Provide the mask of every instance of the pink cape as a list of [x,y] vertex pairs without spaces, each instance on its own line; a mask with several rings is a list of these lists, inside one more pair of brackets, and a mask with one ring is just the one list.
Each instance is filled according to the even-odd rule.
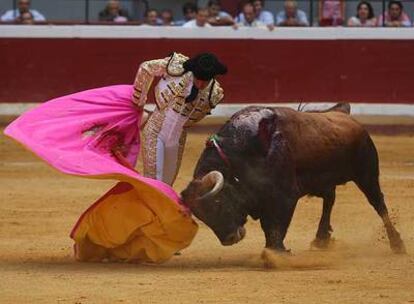
[[[116,179],[122,182],[130,183],[137,192],[146,193],[141,196],[147,206],[153,204],[152,213],[161,210],[159,204],[164,204],[165,209],[174,210],[182,216],[185,207],[180,205],[179,197],[170,186],[160,181],[144,177],[138,173],[120,164],[112,154],[113,147],[120,150],[126,159],[134,166],[140,149],[139,134],[139,128],[142,111],[137,109],[132,102],[133,85],[117,85],[84,91],[51,100],[22,115],[5,129],[5,134],[13,138],[58,170],[67,174],[92,178],[99,178]],[[165,260],[168,255],[175,253],[161,254],[162,258],[147,259],[152,261]],[[186,239],[183,245],[187,246],[192,240],[193,235],[190,240]],[[155,202],[148,202],[148,197],[157,198]],[[169,251],[179,250],[180,246]],[[161,222],[169,219],[160,218]],[[81,224],[77,223],[74,230]],[[79,221],[85,217],[84,213]],[[71,237],[77,232],[73,231]],[[128,239],[128,235],[122,239]],[[86,212],[90,212],[90,207]],[[134,226],[139,227],[139,223]]]

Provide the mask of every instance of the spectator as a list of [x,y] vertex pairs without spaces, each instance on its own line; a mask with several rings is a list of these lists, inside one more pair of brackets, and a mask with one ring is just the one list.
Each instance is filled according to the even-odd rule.
[[284,11],[282,11],[277,14],[276,21],[276,25],[279,26],[309,26],[309,23],[305,12],[297,8],[297,2],[293,0],[286,0],[284,6]]
[[388,11],[384,13],[384,16],[380,16],[378,20],[378,26],[382,26],[383,24],[388,27],[407,27],[411,26],[411,22],[408,16],[403,10],[403,4],[399,1],[389,1],[388,6]]
[[362,1],[358,4],[357,8],[357,12],[356,16],[351,17],[348,21],[348,26],[353,27],[371,27],[376,26],[376,22],[377,22],[375,17],[373,8],[371,4],[367,1]]
[[17,19],[16,21],[21,24],[34,24],[34,20],[33,16],[30,11],[28,11],[21,14],[20,15]]
[[210,27],[212,26],[208,23],[209,11],[207,8],[198,8],[197,11],[195,19],[187,22],[183,25],[183,27],[188,28],[201,28]]
[[1,22],[10,22],[15,21],[19,22],[19,17],[24,13],[28,12],[31,14],[33,21],[37,22],[42,21],[46,21],[45,17],[40,13],[36,10],[34,10],[30,9],[30,0],[18,0],[17,5],[18,8],[15,10],[9,10],[0,17]]
[[319,14],[320,18],[319,23],[320,26],[338,26],[343,24],[345,19],[344,17],[345,13],[345,0],[319,0]]
[[193,3],[189,2],[184,4],[182,9],[183,11],[184,19],[178,21],[174,24],[179,25],[183,25],[187,22],[195,19],[197,12],[197,5]]
[[109,0],[104,10],[102,10],[99,14],[99,21],[121,22],[127,22],[129,18],[128,13],[126,10],[122,9],[119,0]]
[[161,12],[161,25],[166,26],[174,26],[175,24],[173,20],[173,14],[172,10],[168,9],[163,9]]
[[209,0],[208,4],[209,16],[208,22],[212,25],[220,26],[227,25],[231,25],[235,24],[233,19],[227,12],[221,11],[221,4],[219,0]]
[[155,26],[160,25],[160,22],[158,18],[158,11],[155,9],[149,9],[145,12],[144,19],[144,24],[152,26]]
[[261,21],[256,19],[256,16],[254,6],[249,2],[248,2],[243,5],[242,10],[243,22],[239,22],[233,26],[236,30],[239,27],[253,27],[266,28],[266,25],[262,22]]
[[[250,1],[253,5],[255,12],[255,18],[262,23],[263,23],[268,26],[273,27],[274,25],[274,18],[273,14],[269,11],[263,10],[264,4],[264,0],[252,0],[254,1]],[[244,23],[245,19],[244,20],[244,15],[245,14],[241,13],[237,16],[236,21],[238,23]]]

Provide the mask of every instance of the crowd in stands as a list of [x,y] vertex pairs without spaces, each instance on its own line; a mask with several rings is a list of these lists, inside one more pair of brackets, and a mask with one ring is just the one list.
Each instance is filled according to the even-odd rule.
[[[220,0],[209,0],[207,7],[198,7],[195,3],[191,2],[184,4],[182,9],[184,18],[176,21],[170,9],[158,10],[149,8],[145,13],[143,23],[148,26],[181,26],[187,28],[199,28],[215,26],[231,26],[235,29],[242,27],[255,27],[273,30],[275,26],[294,26],[305,27],[310,25],[307,14],[298,7],[297,1],[291,0],[284,1],[284,8],[275,15],[271,12],[264,9],[264,0],[245,0],[240,3],[240,13],[234,16],[222,10]],[[368,27],[382,26],[393,27],[408,27],[413,26],[405,10],[402,2],[394,0],[388,1],[386,12],[376,15],[370,1],[359,1],[355,14],[346,21],[345,14],[346,0],[319,0],[319,26],[335,26]],[[31,8],[30,0],[18,0],[16,10],[6,11],[0,18],[1,22],[7,22],[25,24],[33,24],[37,22],[45,22],[46,18],[38,11]],[[122,8],[120,0],[109,0],[104,8],[99,14],[99,21],[106,22],[122,23],[132,21],[126,9]]]

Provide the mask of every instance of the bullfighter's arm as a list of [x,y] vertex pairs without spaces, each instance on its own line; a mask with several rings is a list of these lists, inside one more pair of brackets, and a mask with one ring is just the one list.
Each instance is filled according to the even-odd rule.
[[166,69],[170,59],[170,56],[163,59],[159,59],[148,61],[142,63],[139,68],[134,82],[134,86],[133,101],[138,107],[142,107],[145,105],[147,98],[147,94],[155,77],[160,77],[166,73]]

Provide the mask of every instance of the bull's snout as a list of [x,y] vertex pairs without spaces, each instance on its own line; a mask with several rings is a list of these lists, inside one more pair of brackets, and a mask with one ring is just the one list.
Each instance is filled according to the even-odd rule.
[[227,246],[229,246],[239,242],[240,241],[245,237],[246,233],[246,229],[243,227],[239,227],[237,230],[226,237],[225,240],[221,241],[222,245]]

